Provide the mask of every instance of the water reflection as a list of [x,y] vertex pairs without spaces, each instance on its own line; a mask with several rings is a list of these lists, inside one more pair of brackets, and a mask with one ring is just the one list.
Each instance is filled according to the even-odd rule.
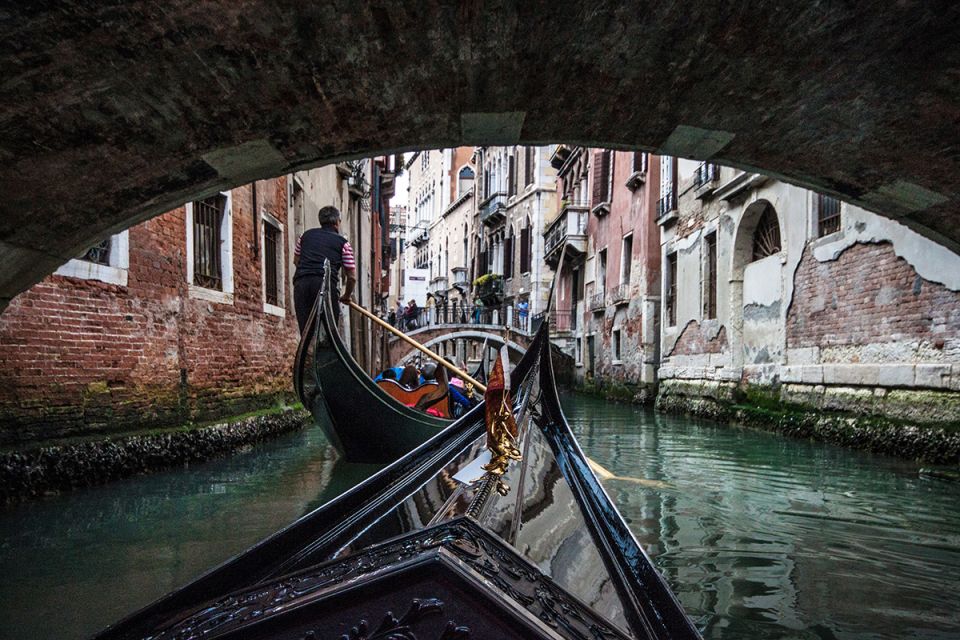
[[[615,475],[663,482],[657,486],[626,480],[606,480],[606,488],[706,638],[960,638],[960,484],[919,478],[916,465],[819,444],[655,414],[631,407],[567,396],[567,413],[586,453]],[[0,638],[84,638],[220,563],[363,479],[377,468],[338,462],[318,428],[289,436],[228,459],[0,509]]]
[[586,452],[615,474],[663,481],[669,488],[659,489],[613,480],[604,484],[635,532],[707,638],[945,638],[960,635],[960,503],[956,484],[920,479],[915,465],[814,443],[783,439],[769,434],[662,416],[629,407],[578,397],[567,405],[568,416]]
[[84,638],[224,561],[321,504],[375,471],[376,467],[341,463],[317,428],[285,437],[230,458],[189,468],[130,479],[113,484],[4,508],[0,513],[0,569],[7,578],[0,582],[0,638]]

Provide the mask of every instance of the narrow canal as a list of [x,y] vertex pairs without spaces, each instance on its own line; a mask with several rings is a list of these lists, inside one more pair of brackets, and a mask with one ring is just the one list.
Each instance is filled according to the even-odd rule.
[[[960,484],[920,478],[917,465],[819,444],[787,440],[769,434],[670,417],[578,396],[569,400],[568,414],[587,454],[621,478],[606,482],[606,487],[706,638],[956,638],[960,632]],[[317,429],[310,429],[225,460],[0,509],[0,638],[83,638],[222,561],[359,481],[374,468],[338,462]]]

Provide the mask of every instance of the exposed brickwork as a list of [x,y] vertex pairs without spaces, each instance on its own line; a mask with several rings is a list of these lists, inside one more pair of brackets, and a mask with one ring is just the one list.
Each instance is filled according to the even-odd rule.
[[682,355],[717,354],[724,352],[729,347],[724,325],[717,330],[700,325],[697,321],[691,320],[684,328],[673,347],[667,356]]
[[[285,291],[286,318],[266,314],[263,309],[261,259],[254,247],[251,187],[233,190],[233,236],[234,304],[226,305],[189,297],[187,289],[185,211],[182,207],[129,230],[129,266],[128,287],[53,275],[15,299],[0,318],[0,443],[61,436],[84,431],[110,431],[175,424],[189,419],[202,420],[259,407],[277,395],[289,393],[291,364],[298,337],[288,286]],[[287,219],[285,178],[258,182],[257,205],[284,223]]]
[[960,356],[960,294],[921,278],[905,260],[897,256],[890,243],[860,244],[851,246],[834,261],[818,262],[808,247],[795,274],[795,295],[787,317],[787,348],[810,347],[828,348],[836,346],[915,342],[918,346],[942,351],[947,356]]

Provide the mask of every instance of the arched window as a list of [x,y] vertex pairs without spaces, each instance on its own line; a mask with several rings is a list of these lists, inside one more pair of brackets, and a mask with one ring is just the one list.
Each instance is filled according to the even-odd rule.
[[781,241],[780,230],[777,215],[773,207],[768,205],[762,214],[757,224],[753,237],[752,261],[756,261],[781,252]]
[[470,166],[463,166],[458,173],[458,197],[463,195],[473,186],[475,178],[475,172]]

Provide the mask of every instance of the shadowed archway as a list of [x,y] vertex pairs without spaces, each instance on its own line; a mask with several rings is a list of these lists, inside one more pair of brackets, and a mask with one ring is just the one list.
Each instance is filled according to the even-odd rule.
[[5,84],[0,103],[0,305],[100,238],[197,197],[263,177],[381,151],[469,144],[528,144],[567,141],[599,146],[632,147],[763,171],[784,180],[830,194],[898,220],[953,249],[960,247],[960,32],[960,7],[949,3],[904,2],[871,10],[853,4],[756,1],[727,6],[720,3],[502,2],[319,3],[143,1],[90,3],[69,0],[55,4],[19,3],[7,6],[0,28],[0,67]]

